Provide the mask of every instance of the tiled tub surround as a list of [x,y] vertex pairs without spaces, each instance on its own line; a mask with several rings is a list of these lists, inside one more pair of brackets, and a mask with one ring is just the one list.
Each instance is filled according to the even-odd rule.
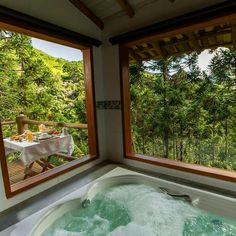
[[[190,195],[192,199],[199,201],[199,206],[204,209],[208,211],[230,217],[236,219],[236,199],[231,198],[212,193],[178,184],[158,178],[147,176],[151,181],[155,181],[158,186],[164,187]],[[83,196],[93,185],[97,180],[116,176],[125,175],[142,175],[142,174],[119,167],[118,167],[104,175],[81,188],[73,192],[62,198],[58,201],[45,208],[38,212],[28,217],[16,224],[10,227],[4,231],[0,232],[0,236],[6,236],[10,235],[13,236],[27,236],[30,232],[35,224],[48,210],[56,205],[60,204],[69,200],[79,198]]]

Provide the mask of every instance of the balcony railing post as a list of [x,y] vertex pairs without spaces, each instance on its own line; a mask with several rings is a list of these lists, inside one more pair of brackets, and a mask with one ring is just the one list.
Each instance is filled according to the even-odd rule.
[[16,117],[16,121],[18,133],[20,135],[24,133],[25,129],[27,129],[27,125],[25,123],[26,119],[27,121],[27,116],[26,116],[23,114],[20,115]]

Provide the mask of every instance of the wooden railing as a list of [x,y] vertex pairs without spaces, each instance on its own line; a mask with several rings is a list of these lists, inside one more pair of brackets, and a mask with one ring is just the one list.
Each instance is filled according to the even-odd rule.
[[43,124],[47,126],[58,127],[63,127],[79,129],[87,129],[88,127],[88,125],[87,124],[75,123],[55,122],[51,121],[41,121],[31,120],[26,117],[28,116],[22,115],[21,115],[16,118],[16,121],[5,121],[1,122],[1,125],[11,125],[16,124],[17,126],[18,134],[22,134],[27,128],[28,125],[38,125]]
[[73,128],[86,129],[88,128],[87,124],[73,123],[56,122],[48,121],[40,121],[30,120],[26,120],[22,122],[24,123],[22,124],[27,124],[38,125],[43,124],[47,126],[62,127]]
[[7,125],[11,125],[16,124],[16,121],[5,121],[1,122],[1,124],[2,126]]

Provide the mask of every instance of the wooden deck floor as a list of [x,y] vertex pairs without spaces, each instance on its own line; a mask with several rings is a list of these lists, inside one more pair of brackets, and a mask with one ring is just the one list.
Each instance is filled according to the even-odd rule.
[[[19,182],[24,180],[24,173],[25,167],[22,162],[21,160],[17,160],[10,163],[8,163],[8,171],[11,185]],[[59,153],[58,154],[57,152],[56,157],[61,159],[65,161],[62,164],[66,161],[67,162],[69,162],[76,159],[76,158],[66,155]],[[43,168],[41,163],[41,167],[37,162],[34,162],[33,167],[30,169],[37,174],[33,174],[36,175],[42,172]],[[50,165],[54,166],[54,167],[58,165],[52,164]]]
[[[24,171],[25,167],[21,161],[20,160],[9,163],[8,164],[8,169],[10,181],[11,185],[19,182],[23,180],[24,178]],[[42,169],[43,168],[36,163],[33,164],[32,170],[36,172],[37,173],[41,173]]]

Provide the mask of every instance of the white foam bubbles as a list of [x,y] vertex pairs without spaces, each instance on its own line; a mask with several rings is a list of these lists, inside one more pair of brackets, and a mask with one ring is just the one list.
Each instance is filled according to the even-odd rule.
[[[236,225],[226,222],[224,219],[217,216],[210,215],[202,210],[196,208],[187,202],[175,199],[166,194],[161,192],[154,188],[144,185],[129,184],[112,187],[101,193],[98,193],[91,201],[90,205],[86,208],[79,208],[67,213],[55,222],[43,235],[47,236],[134,236],[191,236],[195,235],[202,236],[210,235],[219,236],[227,235],[232,236],[236,235]],[[196,198],[195,205],[199,201]]]
[[[187,203],[182,201],[178,201],[167,195],[156,191],[156,190],[148,186],[142,185],[123,185],[125,186],[115,187],[106,192],[105,195],[110,198],[117,201],[129,210],[130,217],[133,224],[143,227],[153,233],[157,236],[183,236],[184,223],[187,218],[196,216],[200,212]],[[122,230],[128,230],[127,235],[136,235],[136,229],[133,233],[129,230],[134,230],[134,227],[127,228],[123,226]]]
[[152,230],[152,229],[146,226],[142,226],[137,224],[133,222],[132,222],[125,226],[121,226],[117,227],[114,231],[108,234],[107,236],[156,236],[156,235]]

